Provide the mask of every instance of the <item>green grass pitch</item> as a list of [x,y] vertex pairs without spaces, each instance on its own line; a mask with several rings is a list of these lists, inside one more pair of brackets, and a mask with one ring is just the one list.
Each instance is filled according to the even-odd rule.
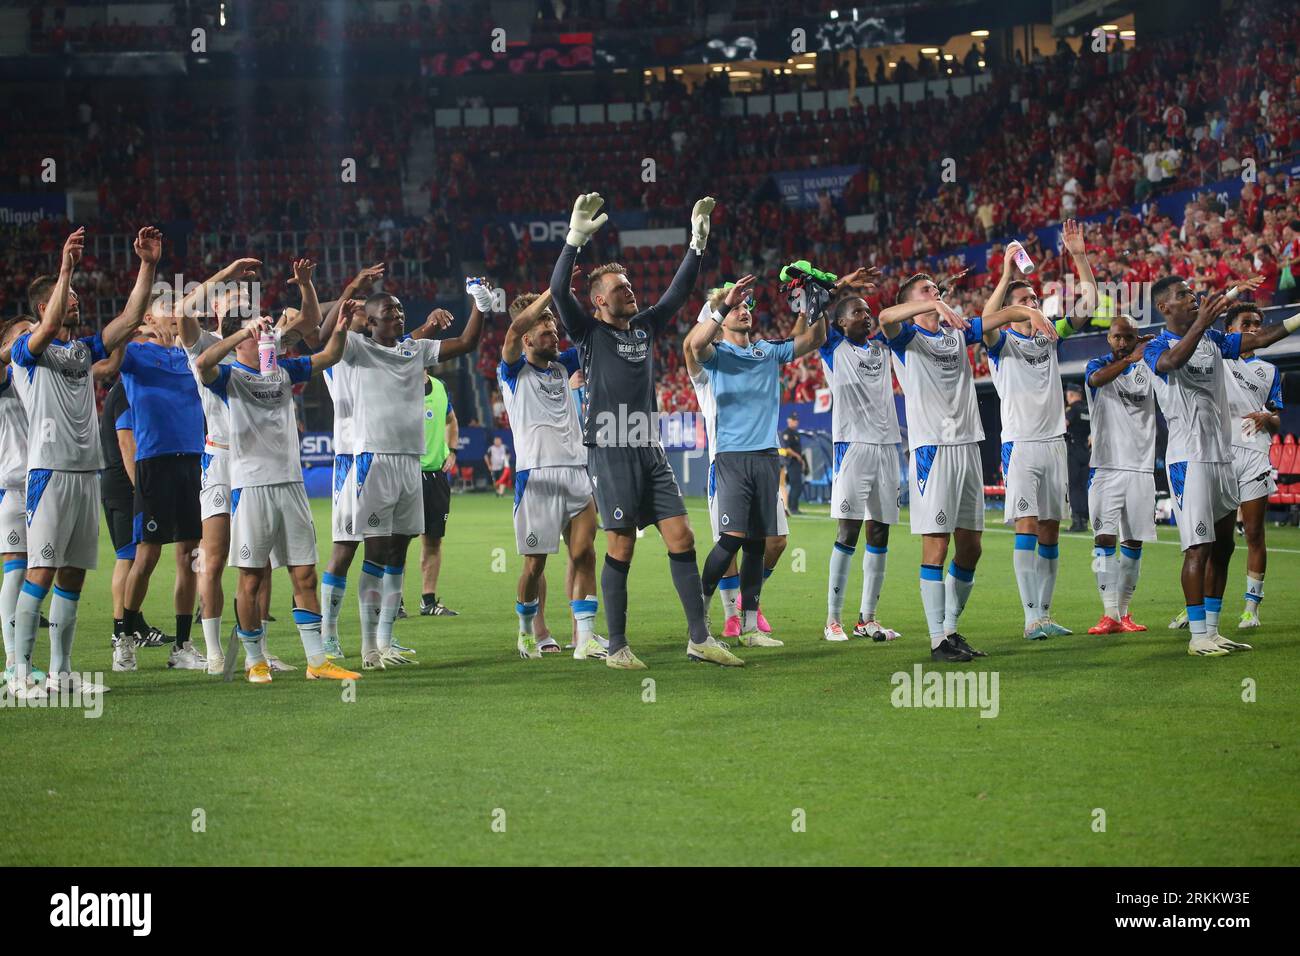
[[[1273,528],[1263,629],[1249,633],[1257,651],[1218,659],[1187,658],[1184,634],[1165,627],[1180,602],[1173,530],[1148,547],[1133,614],[1152,629],[1146,634],[1097,638],[1082,633],[1100,616],[1087,536],[1063,535],[1055,612],[1077,636],[1025,643],[1011,564],[1012,539],[993,510],[963,633],[993,656],[961,667],[999,673],[999,715],[982,719],[976,710],[895,708],[890,675],[929,662],[917,584],[919,546],[903,525],[893,537],[880,617],[905,636],[895,644],[821,642],[832,523],[824,510],[793,519],[789,549],[765,590],[764,609],[785,648],[740,650],[749,665],[732,671],[687,663],[684,622],[657,534],[641,540],[630,580],[631,641],[651,669],[627,674],[565,655],[527,663],[514,652],[516,557],[508,499],[455,496],[439,591],[461,616],[399,621],[398,639],[418,649],[420,666],[363,676],[350,703],[336,683],[305,682],[301,670],[262,687],[165,669],[165,649],[140,649],[137,674],[110,672],[109,541],[83,593],[74,666],[103,672],[112,689],[97,720],[71,709],[0,711],[5,767],[0,793],[9,824],[0,864],[866,864],[1294,865],[1300,861],[1300,742],[1296,689],[1300,673],[1300,530]],[[304,664],[283,572],[276,575],[271,648],[294,664]],[[170,557],[165,554],[145,614],[170,631]],[[1244,547],[1239,544],[1225,604],[1224,624],[1234,629],[1244,585]],[[357,663],[356,566],[342,617],[344,645]],[[548,621],[559,637],[569,629],[567,606],[556,600]],[[313,502],[321,541],[328,542],[328,504]],[[419,606],[414,546],[405,600]],[[856,613],[861,570],[856,560],[846,609]],[[691,501],[693,525],[708,530],[702,500]],[[563,563],[553,558],[550,577],[558,592]],[[1245,679],[1254,681],[1256,702],[1242,701]],[[37,662],[48,660],[48,638],[40,635]]]

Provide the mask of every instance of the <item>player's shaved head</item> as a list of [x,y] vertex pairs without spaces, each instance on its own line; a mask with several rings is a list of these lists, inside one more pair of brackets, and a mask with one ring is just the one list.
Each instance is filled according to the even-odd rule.
[[396,296],[389,293],[379,292],[372,294],[365,299],[364,306],[367,315],[374,317],[379,315],[383,308],[390,303],[400,303]]

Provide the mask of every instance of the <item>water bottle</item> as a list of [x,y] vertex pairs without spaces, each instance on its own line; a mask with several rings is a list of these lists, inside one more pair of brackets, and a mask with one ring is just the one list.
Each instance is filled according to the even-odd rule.
[[1023,274],[1029,274],[1033,272],[1035,268],[1035,264],[1023,247],[1017,241],[1013,255],[1013,260]]
[[277,357],[276,340],[274,333],[269,329],[264,331],[259,335],[258,346],[259,364],[261,375],[271,375],[278,367]]

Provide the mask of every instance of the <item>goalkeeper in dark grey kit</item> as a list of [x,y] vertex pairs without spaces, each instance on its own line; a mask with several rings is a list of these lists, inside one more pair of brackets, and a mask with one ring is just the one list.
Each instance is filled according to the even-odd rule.
[[742,661],[709,635],[692,531],[679,487],[660,441],[655,392],[653,339],[664,332],[689,295],[699,271],[715,199],[699,199],[691,214],[691,244],[668,290],[657,304],[640,311],[625,268],[616,262],[598,266],[588,276],[594,318],[573,295],[570,285],[577,252],[607,220],[599,194],[580,195],[575,203],[568,236],[551,278],[552,299],[569,338],[578,345],[585,381],[583,431],[597,507],[607,535],[607,552],[600,579],[609,635],[608,667],[641,670],[646,666],[632,653],[627,641],[627,579],[638,529],[655,524],[667,547],[672,578],[687,619],[689,631],[688,658],[728,666],[744,666]]

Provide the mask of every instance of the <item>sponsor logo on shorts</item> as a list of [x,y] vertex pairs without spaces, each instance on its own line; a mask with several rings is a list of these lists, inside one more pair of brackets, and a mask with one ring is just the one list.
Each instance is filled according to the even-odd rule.
[[248,560],[251,556],[251,551],[248,545],[246,544],[241,547],[240,552],[239,552],[241,559]]
[[1204,536],[1207,532],[1207,528],[1205,523],[1202,521],[1197,524],[1195,530],[1196,536]]
[[378,527],[380,522],[376,513],[371,513],[367,519],[367,523],[370,528]]
[[534,532],[530,532],[525,539],[527,547],[536,547],[538,543],[538,535]]
[[936,516],[936,523],[942,526],[946,524],[948,519],[944,511],[940,510]]
[[40,553],[42,557],[48,560],[53,559],[55,554],[52,544],[47,542],[41,550]]

